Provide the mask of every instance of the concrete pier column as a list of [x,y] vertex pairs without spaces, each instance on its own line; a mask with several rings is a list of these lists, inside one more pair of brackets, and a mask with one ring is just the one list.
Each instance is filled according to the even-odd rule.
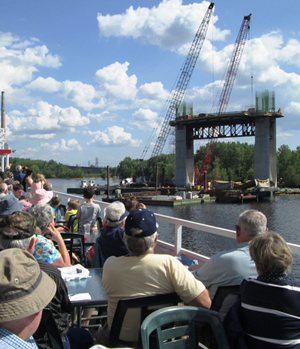
[[274,186],[277,186],[277,176],[276,153],[276,118],[263,116],[265,117],[257,117],[255,120],[255,125],[256,129],[255,134],[255,178],[261,179],[265,179],[270,178],[270,181],[272,181]]
[[180,187],[183,186],[194,185],[194,154],[192,128],[188,128],[186,125],[176,125],[176,152],[175,181],[175,185]]

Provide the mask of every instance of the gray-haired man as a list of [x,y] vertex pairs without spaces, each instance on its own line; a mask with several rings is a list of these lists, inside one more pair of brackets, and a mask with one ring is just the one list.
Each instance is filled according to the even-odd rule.
[[[106,340],[109,336],[109,332],[118,301],[122,299],[176,292],[183,301],[191,305],[205,308],[209,308],[211,304],[208,292],[202,282],[196,280],[190,272],[175,258],[169,255],[154,254],[154,249],[157,243],[157,228],[155,216],[151,211],[144,209],[137,209],[130,212],[126,220],[124,240],[130,252],[130,256],[111,257],[106,260],[103,270],[103,284],[107,295],[108,303],[108,328],[98,331],[96,335],[96,343],[107,344]],[[131,343],[137,341],[140,327],[138,314],[135,309],[131,309],[130,313],[126,317],[126,330],[121,330],[120,340]]]
[[[255,278],[257,277],[257,273],[254,262],[251,259],[249,249],[249,241],[253,239],[258,234],[267,232],[267,218],[262,212],[255,210],[246,210],[240,215],[236,226],[235,224],[236,235],[236,239],[239,245],[235,248],[227,251],[222,251],[213,256],[200,268],[194,271],[193,273],[196,278],[204,283],[208,290],[211,298],[213,298],[219,286],[239,285],[243,279],[248,277]],[[221,316],[226,315],[222,313]],[[225,312],[228,309],[224,309]]]

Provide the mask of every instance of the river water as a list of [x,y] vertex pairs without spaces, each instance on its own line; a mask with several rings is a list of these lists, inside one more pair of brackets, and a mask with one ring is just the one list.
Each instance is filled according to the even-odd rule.
[[[156,213],[210,225],[233,230],[238,219],[240,213],[248,209],[256,209],[264,213],[268,220],[268,226],[269,230],[277,232],[284,237],[286,241],[300,245],[300,212],[299,208],[300,202],[300,195],[289,195],[285,196],[276,196],[273,200],[269,200],[258,202],[248,202],[241,204],[209,203],[177,206],[176,207],[152,206],[148,205],[147,208]],[[235,247],[237,244],[235,240],[228,238],[184,228],[182,243],[183,247],[188,249],[205,255],[210,256],[220,251]],[[55,179],[48,180],[53,184],[53,188],[57,191],[66,192],[68,187],[78,187],[81,180]],[[159,235],[159,239],[172,243],[174,242],[174,226],[160,221],[160,226],[158,230]],[[300,256],[295,256],[292,272],[297,281],[300,281]],[[95,179],[96,184],[105,185],[106,181],[99,179]],[[118,184],[119,180],[110,180],[110,185]],[[97,196],[98,201],[102,199],[102,196]]]

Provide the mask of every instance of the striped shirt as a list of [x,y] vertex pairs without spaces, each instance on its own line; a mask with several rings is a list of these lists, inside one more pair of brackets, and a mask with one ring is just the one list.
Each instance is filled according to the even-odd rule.
[[26,341],[23,340],[14,334],[2,327],[0,327],[0,348],[3,349],[32,349],[38,349],[38,348],[32,336]]
[[247,336],[247,342],[250,348],[260,349],[277,348],[287,348],[285,349],[295,348],[300,349],[300,287],[292,282],[288,277],[279,279],[275,279],[270,283],[265,282],[254,279],[248,279],[243,281],[241,285],[241,298],[243,327]]

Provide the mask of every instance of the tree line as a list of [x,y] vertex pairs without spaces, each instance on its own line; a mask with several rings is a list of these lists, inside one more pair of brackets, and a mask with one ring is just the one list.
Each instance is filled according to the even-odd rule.
[[[254,161],[255,153],[253,144],[234,142],[230,143],[226,142],[216,142],[210,165],[207,172],[208,179],[241,181],[244,182],[254,178]],[[155,159],[151,158],[147,160],[133,159],[126,157],[115,167],[109,168],[110,177],[131,178],[134,176],[140,177],[146,181],[155,182],[156,176],[158,176],[158,180],[161,185],[173,185],[175,178],[175,154],[162,154]],[[74,169],[71,169],[66,165],[58,163],[53,160],[48,161],[14,158],[10,159],[12,170],[19,164],[29,167],[33,169],[33,177],[38,173],[42,173],[48,178],[72,178],[95,177],[107,178],[107,169],[100,169],[98,174],[93,173],[78,166]],[[282,145],[277,152],[277,173],[279,181],[283,186],[292,187],[300,187],[300,146],[296,150],[292,150],[286,145]],[[199,151],[194,155],[194,159],[200,169],[206,151],[207,145],[200,147]]]

